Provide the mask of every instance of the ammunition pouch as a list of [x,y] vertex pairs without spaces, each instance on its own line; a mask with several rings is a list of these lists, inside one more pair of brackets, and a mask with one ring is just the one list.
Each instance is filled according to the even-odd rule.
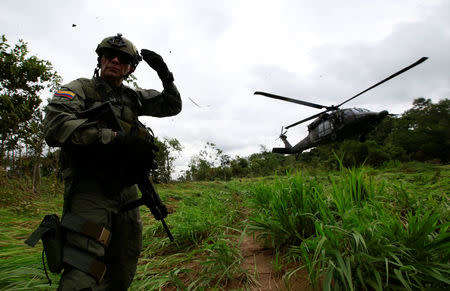
[[[98,259],[95,255],[85,250],[71,246],[68,240],[63,249],[62,263],[71,266],[90,275],[95,278],[97,282],[101,282],[106,271],[106,267],[104,263]],[[94,240],[99,243],[104,247],[107,247],[110,237],[110,231],[104,227],[75,214],[68,212],[62,217],[61,225],[65,230],[77,233]]]
[[88,237],[93,239],[101,244],[106,247],[110,237],[110,231],[104,227],[103,227],[84,218],[73,214],[69,212],[63,216],[61,224],[65,229],[82,234]]
[[85,251],[68,246],[63,247],[63,261],[64,263],[73,267],[81,271],[90,275],[95,278],[98,283],[101,282],[106,272],[106,265],[102,262],[98,260],[94,256],[90,254]]

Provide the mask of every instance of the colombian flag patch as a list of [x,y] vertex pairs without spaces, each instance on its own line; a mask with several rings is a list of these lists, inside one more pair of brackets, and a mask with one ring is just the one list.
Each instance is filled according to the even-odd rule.
[[74,92],[65,90],[60,90],[58,91],[53,95],[59,97],[63,97],[67,98],[71,100],[74,98],[75,94]]

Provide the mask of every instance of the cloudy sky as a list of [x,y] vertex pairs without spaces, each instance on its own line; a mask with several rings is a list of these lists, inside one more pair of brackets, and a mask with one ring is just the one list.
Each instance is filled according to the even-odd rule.
[[[96,64],[95,47],[105,37],[121,33],[138,47],[153,50],[162,55],[173,73],[184,103],[182,112],[176,116],[162,119],[147,117],[141,119],[160,137],[176,137],[184,148],[182,155],[177,161],[177,169],[182,170],[206,142],[212,142],[231,156],[246,156],[260,150],[260,144],[269,148],[282,145],[278,138],[281,127],[317,113],[316,109],[254,95],[253,91],[264,91],[325,105],[338,104],[424,56],[429,57],[426,62],[348,103],[347,107],[361,107],[376,111],[387,109],[393,113],[401,113],[410,108],[414,99],[420,97],[430,98],[434,101],[450,97],[450,0],[399,0],[293,1],[240,0],[216,1],[212,0],[192,1],[184,0],[148,1],[97,1],[1,0],[0,34],[5,34],[11,45],[22,39],[27,42],[32,54],[50,61],[65,83],[80,77],[91,77]],[[138,66],[135,75],[141,88],[163,89],[155,73],[143,62]],[[294,143],[307,134],[306,124],[289,129],[288,138]]]

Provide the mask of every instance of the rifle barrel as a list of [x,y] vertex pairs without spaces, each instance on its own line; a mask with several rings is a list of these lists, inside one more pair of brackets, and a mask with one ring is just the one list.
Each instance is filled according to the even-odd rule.
[[163,218],[161,218],[161,221],[164,228],[171,242],[175,241],[174,240],[174,238],[171,233],[170,230],[166,224]]

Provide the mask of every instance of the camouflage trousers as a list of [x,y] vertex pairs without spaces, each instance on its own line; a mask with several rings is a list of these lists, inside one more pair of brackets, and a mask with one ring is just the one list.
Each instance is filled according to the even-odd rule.
[[114,189],[114,181],[108,182],[101,179],[90,177],[67,177],[65,181],[65,191],[64,212],[74,214],[104,227],[111,232],[109,241],[105,246],[90,238],[80,233],[70,231],[66,232],[65,244],[92,255],[106,265],[106,272],[101,282],[97,282],[92,276],[74,267],[66,265],[60,281],[58,290],[64,291],[73,290],[127,290],[133,280],[136,270],[138,258],[142,247],[142,224],[138,208],[125,212],[119,212],[120,207],[127,202],[134,200],[139,196],[136,185],[130,187]]

